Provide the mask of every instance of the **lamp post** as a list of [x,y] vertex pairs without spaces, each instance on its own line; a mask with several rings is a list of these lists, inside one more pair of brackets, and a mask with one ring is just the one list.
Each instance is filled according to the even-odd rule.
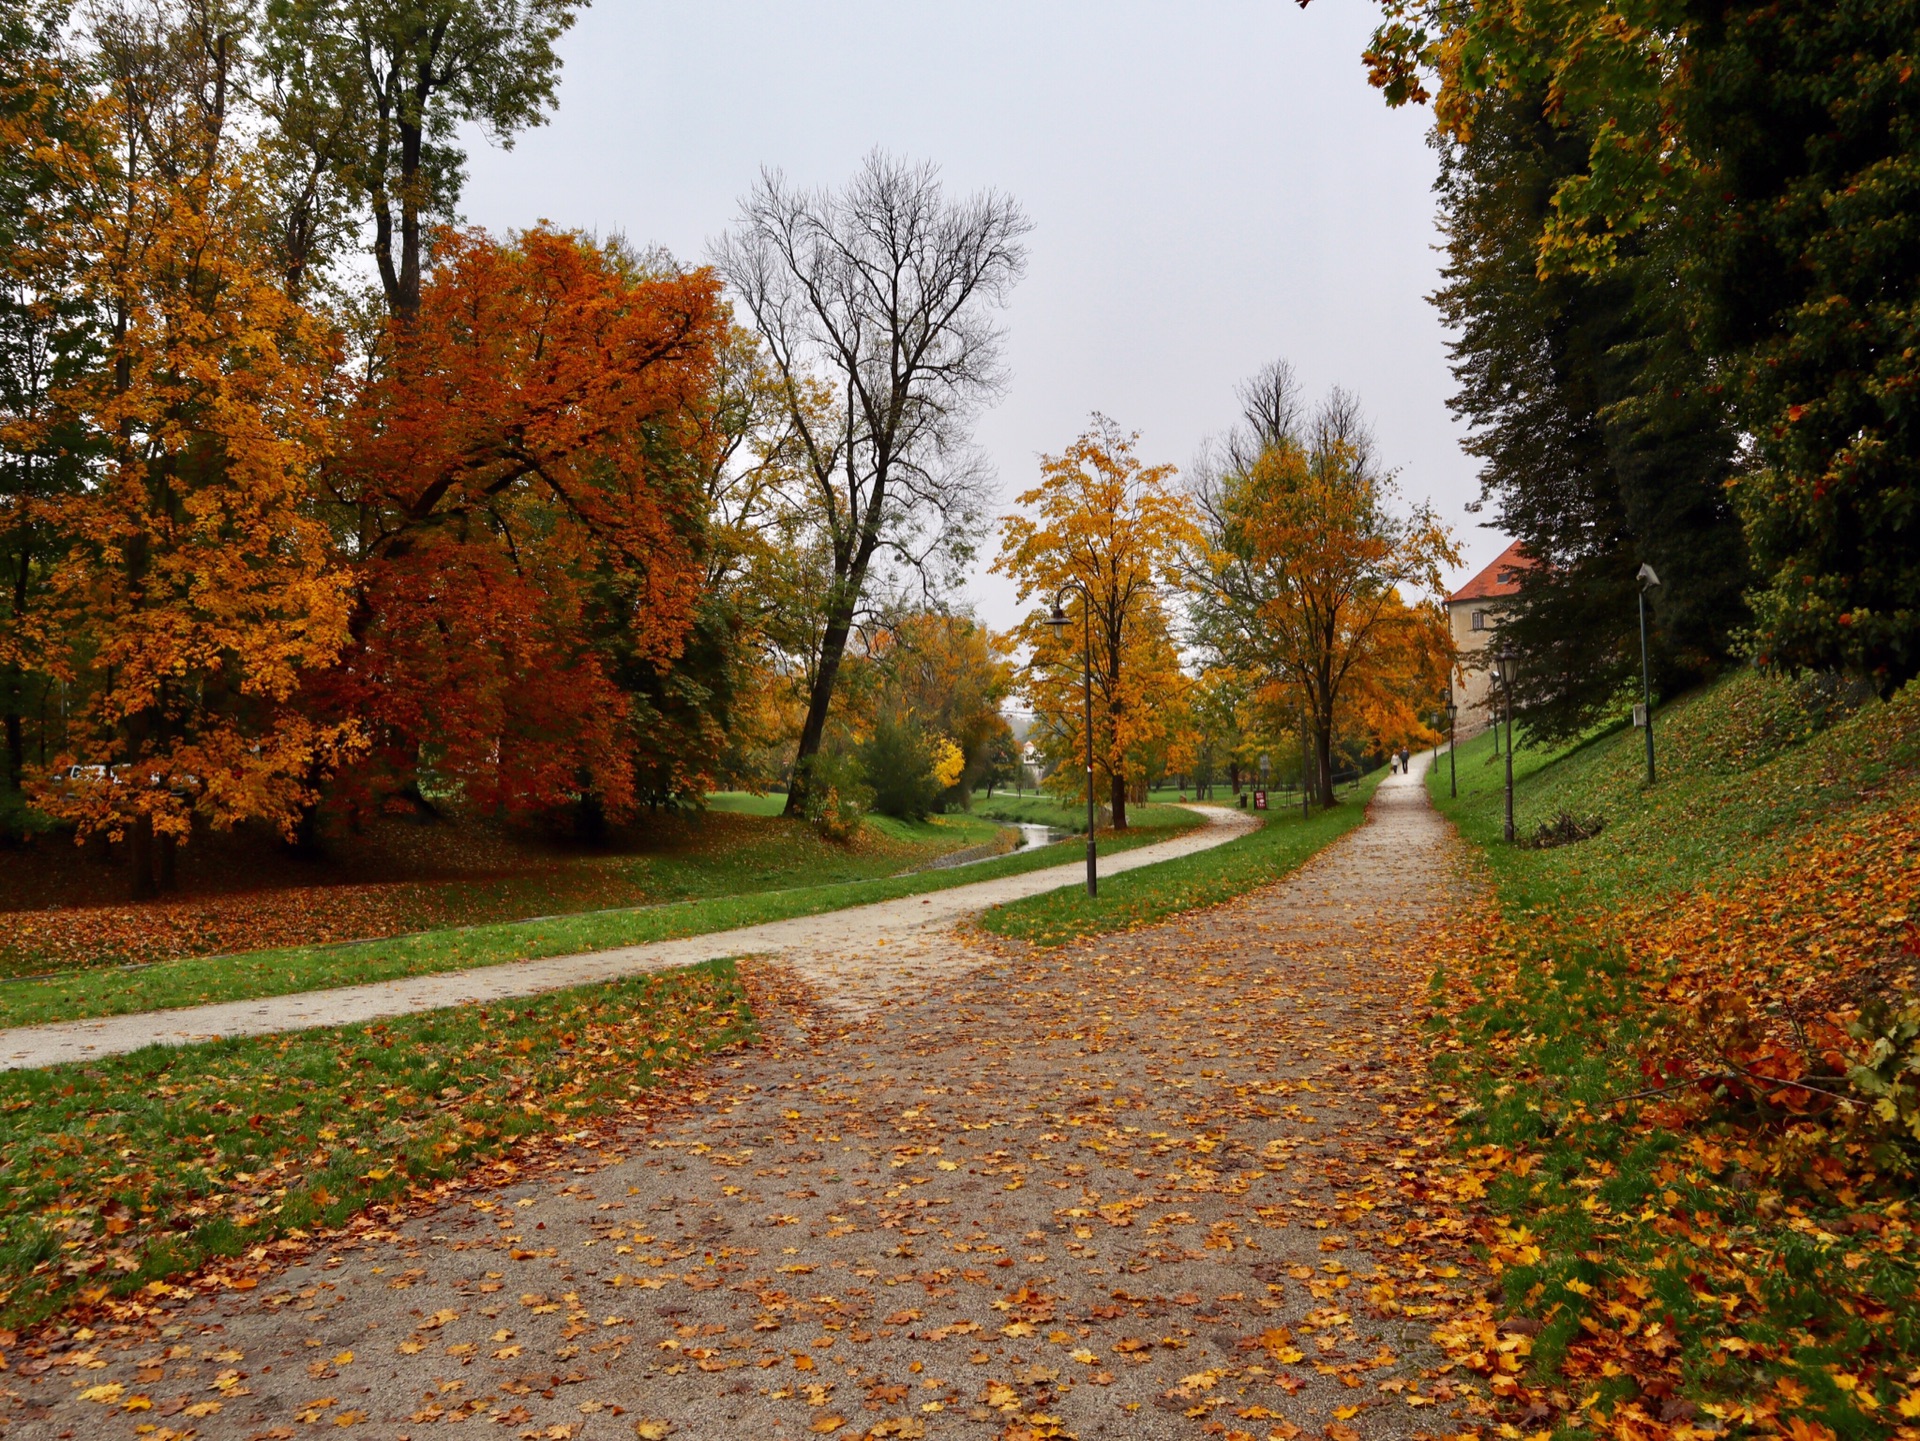
[[1450,798],[1457,798],[1457,769],[1455,760],[1456,740],[1455,729],[1457,713],[1457,707],[1450,683],[1446,693],[1445,711],[1448,728],[1450,775]]
[[[1496,642],[1492,679],[1500,686],[1506,717],[1505,776],[1505,805],[1504,838],[1509,844],[1515,840],[1512,743],[1512,722],[1511,683],[1514,660],[1512,650],[1505,641]],[[1499,734],[1499,716],[1495,716],[1496,742]]]
[[1647,592],[1662,585],[1658,575],[1650,565],[1642,563],[1635,578],[1640,582],[1638,596],[1639,624],[1643,674],[1643,710],[1647,773],[1647,784],[1651,787],[1655,782],[1655,751],[1651,694],[1646,607]]
[[1084,647],[1083,687],[1085,710],[1087,816],[1087,893],[1090,898],[1097,898],[1097,864],[1095,830],[1093,708],[1091,690],[1091,602],[1085,588],[1077,583],[1070,583],[1058,592],[1045,623],[1062,635],[1070,621],[1061,604],[1061,599],[1069,589],[1079,590],[1083,601]]

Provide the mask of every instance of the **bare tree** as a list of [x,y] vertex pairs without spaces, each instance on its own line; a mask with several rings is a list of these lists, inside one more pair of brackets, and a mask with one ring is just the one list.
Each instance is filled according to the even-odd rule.
[[[1000,386],[1000,330],[994,316],[1025,269],[1022,239],[1031,225],[1014,201],[991,191],[950,201],[933,165],[912,165],[875,151],[843,191],[795,190],[778,171],[768,171],[744,202],[738,226],[716,248],[713,260],[765,340],[804,458],[809,507],[831,557],[831,574],[787,808],[791,814],[805,805],[808,769],[822,742],[839,668],[878,558],[888,557],[931,581],[943,564],[955,569],[970,556],[987,497],[986,474],[970,444],[969,421]],[[833,401],[823,409],[817,391],[829,386]]]

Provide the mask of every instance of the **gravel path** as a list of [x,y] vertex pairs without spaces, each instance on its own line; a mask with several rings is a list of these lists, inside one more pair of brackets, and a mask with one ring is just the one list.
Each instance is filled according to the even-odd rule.
[[1432,1368],[1414,1321],[1446,1283],[1400,1258],[1422,1212],[1416,1181],[1433,1139],[1416,1109],[1421,922],[1454,893],[1451,840],[1413,777],[1381,786],[1370,820],[1283,882],[1224,905],[1135,933],[1017,955],[868,1001],[866,1018],[810,1034],[766,1017],[775,1043],[718,1061],[684,1107],[634,1124],[512,1185],[475,1186],[420,1216],[390,1219],[246,1291],[189,1303],[159,1327],[75,1338],[0,1379],[0,1429],[11,1438],[235,1441],[338,1433],[424,1441],[459,1423],[519,1441],[851,1437],[1328,1439],[1338,1441],[1459,1432],[1465,1382]]
[[[1084,850],[1070,842],[1062,849],[1079,857],[1074,863],[895,900],[664,942],[265,998],[0,1030],[0,1070],[25,1069],[128,1052],[153,1044],[179,1044],[364,1022],[391,1016],[530,995],[678,967],[719,957],[752,955],[779,958],[850,1010],[860,1011],[913,977],[956,973],[980,962],[953,934],[956,923],[996,905],[1080,883],[1084,875]],[[1209,823],[1168,840],[1101,859],[1101,874],[1110,875],[1217,846],[1245,832],[1251,820],[1238,810],[1195,806]]]

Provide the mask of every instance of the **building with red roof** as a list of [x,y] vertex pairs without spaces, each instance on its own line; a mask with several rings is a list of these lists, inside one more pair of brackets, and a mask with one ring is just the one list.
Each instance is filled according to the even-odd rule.
[[1470,735],[1491,720],[1491,684],[1486,651],[1498,626],[1501,611],[1511,605],[1518,592],[1520,575],[1537,563],[1516,541],[1507,546],[1497,558],[1446,598],[1453,642],[1464,674],[1456,683],[1455,696],[1459,710],[1458,727]]

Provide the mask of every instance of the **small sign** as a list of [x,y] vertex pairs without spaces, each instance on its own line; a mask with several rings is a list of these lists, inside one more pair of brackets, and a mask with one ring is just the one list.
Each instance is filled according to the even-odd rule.
[[1632,725],[1637,728],[1644,728],[1647,724],[1647,706],[1643,703],[1638,703],[1633,706],[1632,715]]
[[1261,788],[1254,791],[1254,809],[1262,811],[1268,809],[1268,793]]

